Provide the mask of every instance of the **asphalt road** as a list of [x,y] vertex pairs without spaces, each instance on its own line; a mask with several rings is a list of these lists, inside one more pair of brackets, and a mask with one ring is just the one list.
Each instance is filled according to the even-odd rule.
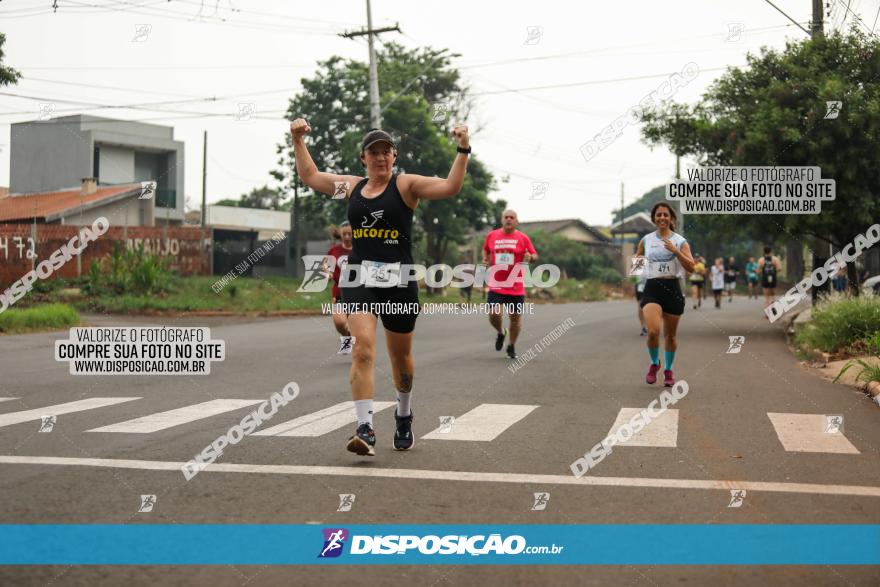
[[[421,315],[415,341],[416,374],[413,392],[416,445],[409,453],[392,451],[393,407],[376,413],[377,456],[363,459],[343,450],[353,424],[314,436],[251,436],[227,450],[217,463],[188,482],[177,468],[253,410],[246,406],[150,432],[89,432],[97,428],[219,399],[264,400],[293,380],[301,393],[261,428],[309,415],[349,400],[347,356],[336,355],[338,340],[327,317],[261,320],[91,318],[94,325],[211,325],[212,338],[225,340],[227,359],[213,364],[209,376],[71,376],[67,363],[54,361],[54,342],[67,332],[0,337],[0,397],[19,398],[0,402],[0,519],[4,523],[244,523],[337,524],[580,523],[735,524],[880,523],[880,409],[856,390],[828,383],[807,372],[786,347],[783,326],[765,321],[758,302],[738,298],[721,309],[687,310],[681,322],[675,372],[690,390],[675,406],[677,419],[655,427],[655,446],[619,446],[582,479],[575,479],[568,466],[608,435],[623,408],[645,408],[664,388],[643,382],[648,360],[632,301],[536,306],[517,345],[521,355],[536,343],[542,350],[512,373],[510,360],[493,348],[494,335],[485,316]],[[521,567],[442,566],[299,568],[230,565],[226,567],[0,567],[0,585],[92,585],[99,584],[322,585],[337,581],[438,585],[716,584],[877,585],[880,569],[864,567],[683,567],[679,566]],[[135,397],[141,399],[60,415],[50,433],[39,433],[40,419],[3,425],[3,415],[95,397]],[[376,400],[395,400],[386,355],[378,352]],[[843,415],[844,428],[832,441],[812,424],[828,415]],[[539,342],[566,319],[575,324],[550,345]],[[466,439],[491,422],[496,426],[491,440]],[[143,494],[157,495],[153,512],[138,512]],[[338,511],[340,493],[356,495],[351,511]],[[534,492],[550,493],[546,509],[534,511]],[[745,336],[740,353],[729,353],[729,336]],[[731,490],[747,491],[740,507],[731,507]],[[448,416],[456,418],[448,432],[435,431]]]

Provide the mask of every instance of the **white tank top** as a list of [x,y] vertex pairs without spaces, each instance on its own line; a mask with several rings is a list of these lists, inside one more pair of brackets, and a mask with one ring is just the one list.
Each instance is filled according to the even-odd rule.
[[[644,255],[647,259],[646,275],[648,279],[656,278],[683,277],[685,272],[678,259],[672,252],[667,250],[662,240],[655,231],[643,237],[644,249]],[[687,240],[678,233],[672,232],[668,238],[679,250]]]

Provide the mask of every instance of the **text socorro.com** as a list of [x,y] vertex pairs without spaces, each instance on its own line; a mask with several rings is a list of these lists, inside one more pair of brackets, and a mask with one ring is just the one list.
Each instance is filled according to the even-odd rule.
[[524,537],[520,535],[511,535],[504,538],[499,534],[488,535],[447,535],[443,536],[431,535],[424,536],[412,535],[396,535],[374,536],[352,535],[350,555],[391,555],[406,554],[410,549],[425,555],[461,555],[466,554],[477,556],[494,554],[503,555],[538,554],[560,554],[564,547],[553,544],[549,546],[528,546]]

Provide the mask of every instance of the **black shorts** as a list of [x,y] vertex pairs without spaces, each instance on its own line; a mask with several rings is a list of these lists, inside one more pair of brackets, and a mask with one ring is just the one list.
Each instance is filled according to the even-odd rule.
[[503,294],[491,291],[488,293],[487,302],[489,304],[502,304],[506,311],[511,314],[522,314],[523,312],[525,300],[525,295],[515,295]]
[[688,283],[692,286],[695,286],[701,289],[704,287],[704,281],[691,281]]
[[414,281],[404,287],[368,287],[364,285],[341,287],[342,301],[346,304],[358,304],[362,307],[364,312],[372,313],[380,318],[384,328],[392,332],[404,334],[413,332],[419,309],[418,284]]
[[644,306],[651,303],[655,303],[661,306],[663,313],[673,315],[683,315],[685,304],[685,299],[682,293],[680,284],[678,279],[658,278],[647,279],[640,304],[644,309]]
[[768,289],[772,289],[776,287],[776,282],[775,278],[772,282],[768,281],[766,277],[762,277],[761,283],[762,287],[763,288]]
[[643,294],[643,292],[638,290],[637,289],[635,293],[637,301],[641,301]]

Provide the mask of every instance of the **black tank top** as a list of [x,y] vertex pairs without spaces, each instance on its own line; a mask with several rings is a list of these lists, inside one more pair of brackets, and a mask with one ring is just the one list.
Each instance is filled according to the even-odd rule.
[[363,260],[409,264],[413,263],[411,250],[413,211],[404,201],[396,185],[398,175],[394,174],[382,194],[372,198],[365,198],[361,193],[368,180],[364,179],[355,186],[349,199],[347,214],[353,233],[353,248],[349,258],[349,264],[358,264]]

